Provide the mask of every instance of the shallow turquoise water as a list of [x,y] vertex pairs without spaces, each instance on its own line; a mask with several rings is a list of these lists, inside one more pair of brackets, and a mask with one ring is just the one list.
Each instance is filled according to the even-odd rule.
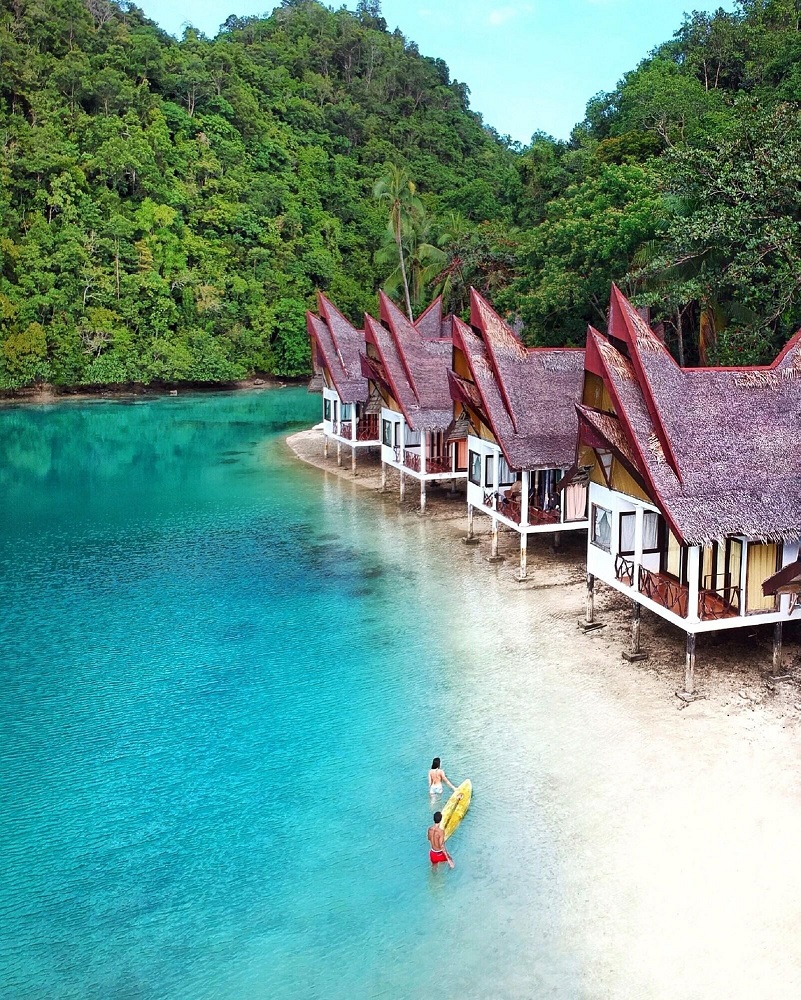
[[[277,998],[582,996],[583,969],[561,929],[563,895],[552,833],[534,806],[527,806],[525,844],[514,848],[521,817],[508,811],[498,767],[519,752],[528,721],[511,687],[512,655],[488,665],[497,635],[480,632],[481,621],[503,620],[504,610],[451,564],[451,549],[425,523],[292,459],[283,442],[287,431],[317,420],[320,398],[289,388],[266,392],[0,409],[0,709],[0,844],[0,978],[4,998]],[[456,871],[429,870],[424,835],[430,816],[424,776],[435,752],[455,779],[474,778],[475,804],[453,843]],[[547,804],[549,785],[532,789]]]

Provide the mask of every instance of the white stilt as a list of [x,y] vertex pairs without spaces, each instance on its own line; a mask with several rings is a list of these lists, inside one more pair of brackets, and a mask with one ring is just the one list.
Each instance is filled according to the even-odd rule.
[[387,468],[386,463],[382,461],[381,466],[381,490],[385,491],[387,487]]
[[337,463],[340,468],[342,464],[341,443],[339,440],[337,443]]
[[329,454],[329,439],[326,434],[324,437],[324,458],[328,460]]
[[525,531],[521,532],[520,541],[520,580],[525,580],[527,575],[527,542],[528,536]]
[[420,456],[420,470],[421,474],[420,489],[420,512],[425,514],[426,506],[426,485],[427,451],[427,443],[429,439],[429,432],[424,431],[421,433]]

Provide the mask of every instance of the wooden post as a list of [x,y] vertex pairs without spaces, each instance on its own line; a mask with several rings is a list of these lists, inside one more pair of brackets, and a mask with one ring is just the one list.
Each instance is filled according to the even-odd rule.
[[631,651],[627,653],[623,652],[623,658],[630,662],[638,662],[647,659],[648,654],[642,651],[640,643],[641,627],[641,606],[635,598],[632,602],[632,621],[631,644]]
[[[605,627],[604,623],[595,621],[594,608],[594,586],[595,578],[592,573],[587,573],[586,582],[587,580],[585,619],[579,620],[578,624],[584,633],[588,633]],[[628,655],[624,653],[624,656]]]
[[687,633],[686,652],[685,678],[684,691],[687,694],[693,694],[695,690],[694,679],[694,675],[696,656],[696,637],[695,633]]
[[780,674],[782,665],[782,634],[783,630],[782,621],[774,623],[773,638],[773,651],[772,666],[774,674]]

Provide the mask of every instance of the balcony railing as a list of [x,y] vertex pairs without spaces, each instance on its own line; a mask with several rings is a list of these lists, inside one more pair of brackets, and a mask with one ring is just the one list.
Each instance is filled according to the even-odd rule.
[[357,424],[357,430],[356,437],[357,441],[377,441],[379,436],[378,416],[374,414],[362,415]]
[[620,554],[617,554],[615,561],[615,575],[617,580],[628,586],[632,585],[634,578],[634,561]]
[[740,612],[740,586],[733,587],[730,586],[719,590],[701,590],[699,594],[699,617],[703,620],[719,620],[739,616]]
[[420,473],[421,466],[420,453],[408,449],[404,449],[403,456],[403,466]]
[[450,454],[446,454],[427,458],[426,469],[426,473],[450,473],[452,470],[452,459]]
[[[520,498],[510,498],[505,494],[499,491],[497,495],[497,512],[517,524],[521,524],[522,506]],[[530,503],[528,509],[528,517],[527,524],[531,526],[560,523],[560,509],[544,510]],[[492,506],[493,493],[489,493],[490,502],[484,505]]]
[[681,617],[686,618],[688,611],[689,588],[670,576],[652,571],[640,565],[639,574],[639,591],[651,600]]

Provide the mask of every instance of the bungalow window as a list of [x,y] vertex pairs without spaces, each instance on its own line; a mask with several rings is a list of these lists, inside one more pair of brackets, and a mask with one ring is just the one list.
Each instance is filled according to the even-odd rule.
[[324,421],[331,421],[331,402],[330,398],[325,397],[324,400]]
[[494,456],[490,455],[485,455],[485,477],[484,484],[485,488],[494,488],[493,466]]
[[481,486],[481,455],[473,450],[469,450],[469,473],[468,477],[470,482],[477,486]]
[[393,446],[392,435],[392,421],[385,419],[382,422],[382,442],[384,446],[391,447]]
[[611,552],[611,535],[612,515],[611,511],[593,503],[592,507],[591,540],[593,544],[607,552]]
[[511,470],[504,456],[499,453],[498,460],[498,477],[500,486],[509,486],[516,482],[517,478],[516,473]]
[[341,419],[344,421],[350,420],[351,416],[351,404],[347,404],[343,403],[341,407]]
[[[643,518],[643,554],[659,553],[662,549],[660,535],[660,517],[658,513],[651,511],[644,511]],[[633,555],[635,551],[635,535],[636,515],[633,511],[620,513],[620,545],[619,550],[621,555]]]

